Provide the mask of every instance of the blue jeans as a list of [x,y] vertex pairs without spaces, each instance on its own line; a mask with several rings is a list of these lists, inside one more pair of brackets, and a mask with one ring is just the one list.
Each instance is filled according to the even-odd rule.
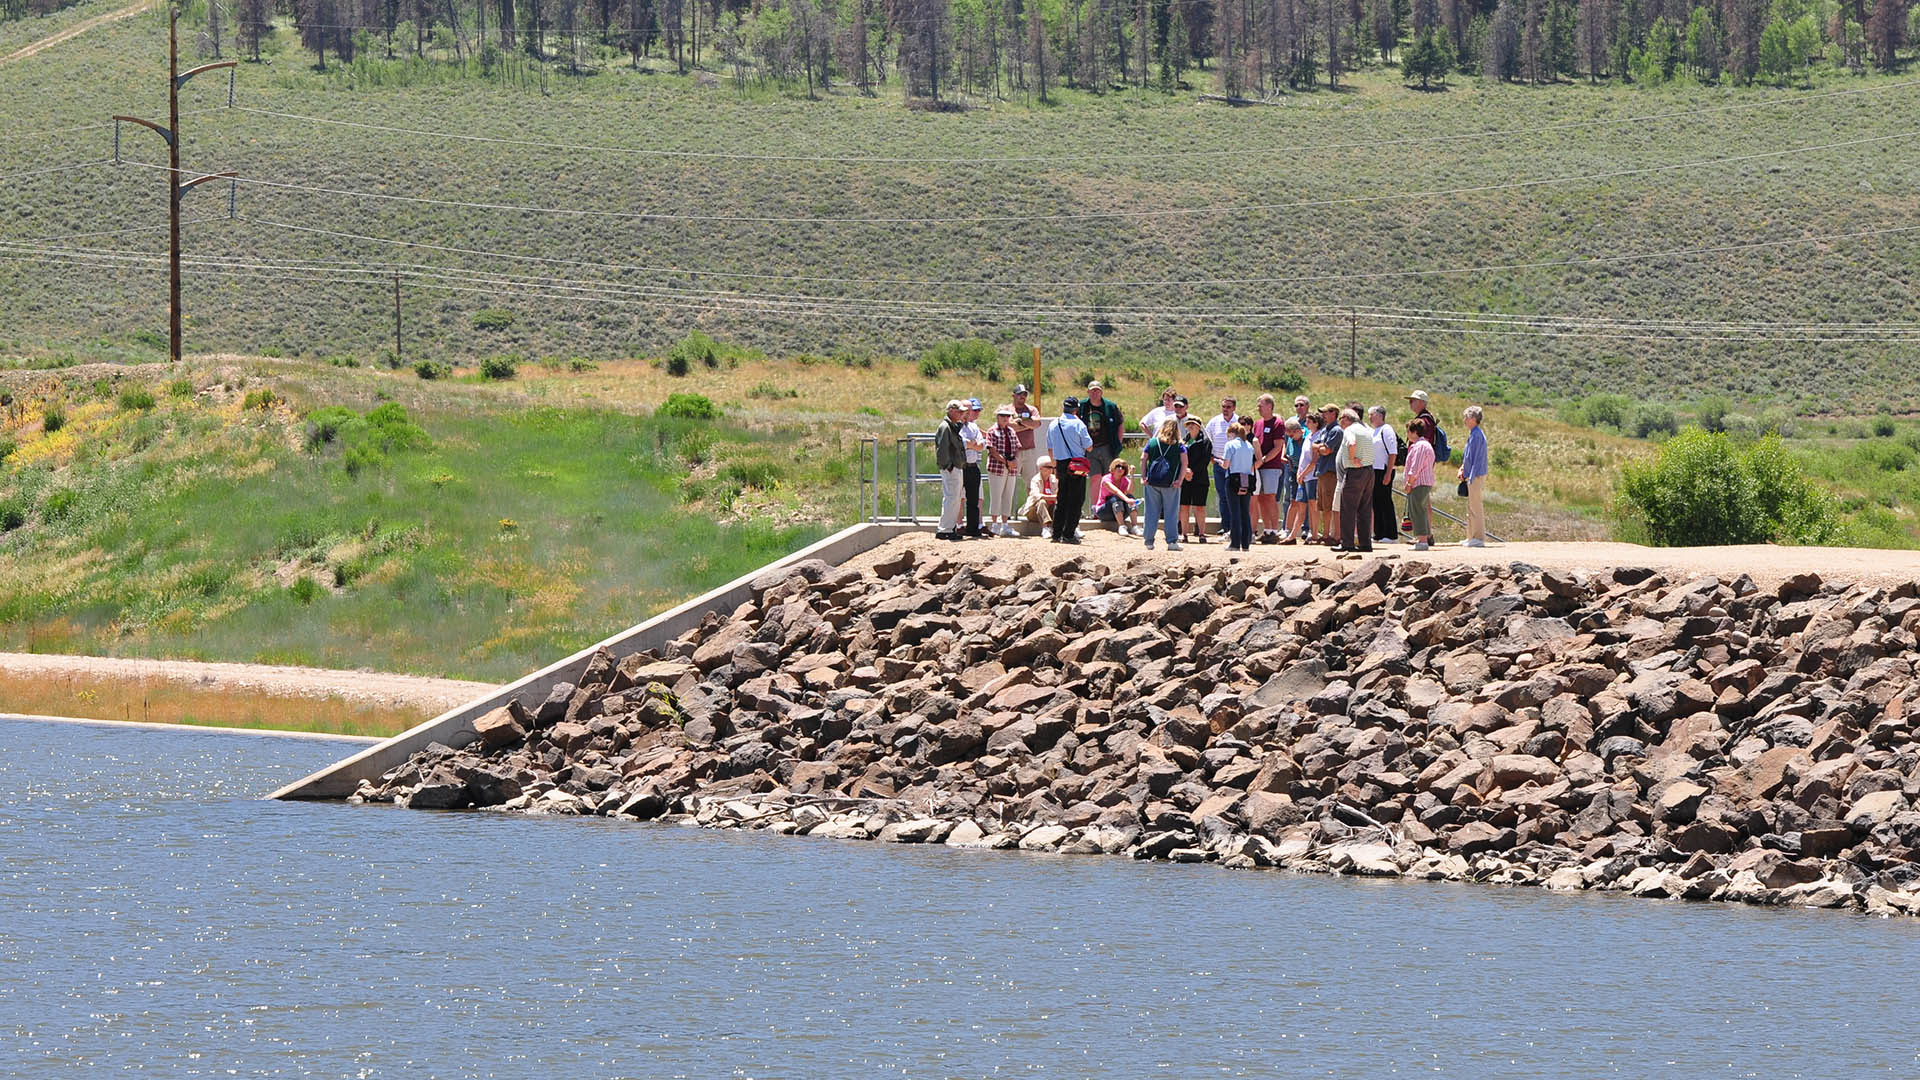
[[1230,497],[1228,493],[1228,472],[1218,464],[1212,464],[1213,488],[1218,497],[1219,516],[1222,522],[1221,529],[1223,533],[1228,529]]
[[1178,485],[1162,487],[1147,485],[1144,498],[1144,519],[1142,531],[1148,547],[1152,547],[1156,521],[1164,521],[1164,535],[1168,544],[1177,543],[1178,535],[1177,517],[1180,491]]

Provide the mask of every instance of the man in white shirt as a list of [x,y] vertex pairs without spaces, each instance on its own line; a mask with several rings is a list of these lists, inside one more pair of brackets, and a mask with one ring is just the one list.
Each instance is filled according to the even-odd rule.
[[1374,405],[1368,411],[1368,424],[1373,433],[1376,486],[1373,499],[1373,540],[1383,543],[1396,543],[1399,519],[1395,515],[1392,486],[1399,452],[1398,435],[1387,421],[1387,412],[1384,406]]
[[1170,387],[1162,391],[1159,405],[1148,411],[1141,419],[1140,426],[1150,440],[1156,436],[1160,425],[1165,420],[1176,416],[1172,405],[1177,393]]
[[1233,437],[1231,427],[1238,422],[1236,398],[1223,396],[1220,414],[1206,421],[1203,430],[1212,448],[1212,470],[1213,488],[1219,499],[1218,511],[1222,522],[1228,521],[1226,502],[1228,498],[1226,464],[1223,455],[1225,446]]

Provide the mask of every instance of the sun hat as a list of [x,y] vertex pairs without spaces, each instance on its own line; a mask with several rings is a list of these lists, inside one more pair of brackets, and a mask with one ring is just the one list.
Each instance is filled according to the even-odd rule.
[[965,403],[957,399],[950,399],[946,405],[946,410],[951,411],[966,408]]
[[1014,411],[1010,405],[1003,405],[998,407],[995,413],[996,416],[1007,416],[1011,417]]
[[1085,388],[1089,391],[1104,389],[1099,381],[1090,381]]
[[1036,468],[1054,468],[1054,460],[1049,456],[1042,456],[1036,461]]
[[1429,400],[1428,395],[1425,391],[1416,389],[1410,392],[1408,396],[1409,401],[1416,400],[1424,403]]

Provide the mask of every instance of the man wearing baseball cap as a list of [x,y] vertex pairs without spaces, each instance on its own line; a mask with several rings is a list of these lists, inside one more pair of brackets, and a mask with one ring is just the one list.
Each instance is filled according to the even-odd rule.
[[982,520],[982,494],[983,478],[981,461],[986,445],[984,435],[976,423],[983,407],[978,397],[967,399],[965,422],[962,431],[966,452],[963,476],[966,496],[966,526],[962,535],[968,538],[979,538],[988,536]]
[[1062,401],[1062,415],[1049,425],[1046,436],[1047,452],[1056,465],[1057,486],[1052,543],[1079,544],[1078,527],[1086,497],[1088,478],[1088,454],[1092,441],[1086,425],[1079,417],[1080,402],[1072,395]]
[[1102,385],[1096,380],[1087,384],[1087,398],[1080,404],[1079,415],[1087,427],[1092,444],[1087,454],[1092,466],[1092,476],[1102,476],[1109,470],[1112,462],[1122,451],[1124,432],[1121,410],[1115,402],[1105,398]]
[[1025,384],[1015,385],[1012,394],[1012,427],[1016,433],[1019,448],[1018,463],[1019,490],[1026,490],[1039,470],[1038,461],[1044,454],[1038,443],[1045,423],[1038,410],[1029,402],[1030,392]]
[[962,434],[966,413],[965,403],[956,399],[946,403],[946,417],[935,434],[936,462],[941,482],[941,510],[936,537],[945,540],[960,540],[958,525],[964,504],[965,443]]

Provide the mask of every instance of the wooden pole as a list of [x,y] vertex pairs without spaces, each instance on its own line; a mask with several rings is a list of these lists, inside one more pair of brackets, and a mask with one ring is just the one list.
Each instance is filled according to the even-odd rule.
[[402,350],[400,284],[400,275],[396,273],[393,279],[394,323],[394,336],[395,368],[401,366]]
[[1041,347],[1037,344],[1032,347],[1032,392],[1031,401],[1040,402],[1042,392],[1041,385],[1042,366],[1041,361]]
[[180,208],[181,204],[179,139],[178,132],[178,90],[180,81],[178,76],[177,23],[179,12],[177,7],[169,5],[169,115],[168,130],[172,136],[169,140],[170,248],[170,359],[177,366],[182,360],[181,262]]

